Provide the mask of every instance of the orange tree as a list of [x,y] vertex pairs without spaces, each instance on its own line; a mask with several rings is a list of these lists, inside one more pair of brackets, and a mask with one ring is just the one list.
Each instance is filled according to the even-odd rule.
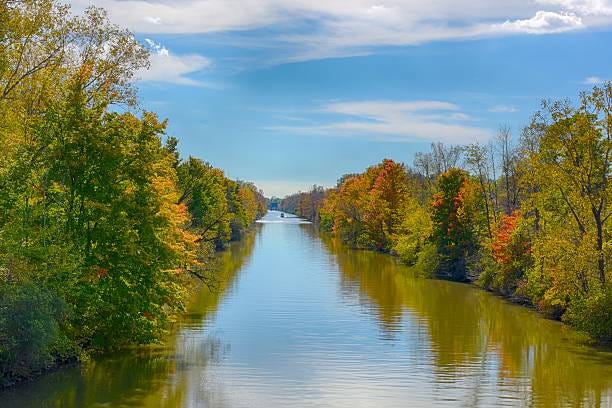
[[529,236],[525,221],[519,211],[514,211],[512,214],[503,216],[499,227],[494,234],[491,246],[491,253],[496,265],[496,273],[492,284],[492,288],[499,290],[503,293],[510,295],[514,293],[523,278],[525,271],[530,268],[533,262],[531,254],[531,245]]
[[408,188],[408,178],[404,166],[386,158],[381,164],[368,169],[375,174],[374,180],[366,199],[364,215],[369,246],[382,251],[389,251],[392,246],[392,242],[402,221],[402,210],[409,193]]
[[382,251],[390,251],[393,245],[393,241],[402,222],[402,209],[409,195],[408,176],[404,166],[386,158],[379,164],[370,167],[363,173],[344,176],[340,181],[337,188],[329,192],[319,212],[322,227],[333,231],[343,242],[357,247],[374,249]]

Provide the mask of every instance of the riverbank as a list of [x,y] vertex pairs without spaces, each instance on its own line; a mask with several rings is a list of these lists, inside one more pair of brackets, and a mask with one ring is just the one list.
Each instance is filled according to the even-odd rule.
[[[449,146],[433,143],[432,152],[419,154],[414,168],[387,159],[358,173],[346,175],[340,178],[336,187],[322,191],[315,187],[311,193],[301,193],[288,197],[283,201],[317,220],[322,230],[332,233],[344,243],[354,248],[361,248],[396,254],[408,265],[414,265],[428,275],[459,282],[473,281],[484,288],[513,298],[526,299],[545,315],[555,317],[603,343],[612,342],[612,290],[607,245],[610,241],[609,231],[600,224],[612,217],[601,218],[599,214],[592,224],[592,217],[605,207],[605,197],[587,199],[578,191],[570,198],[586,208],[598,200],[602,200],[598,208],[578,214],[575,205],[558,199],[558,191],[522,173],[508,173],[498,181],[475,164],[484,165],[481,145]],[[521,166],[542,166],[536,170],[543,176],[552,170],[540,151],[516,151],[521,155],[513,171],[518,172]],[[516,186],[510,190],[510,177],[531,186],[527,191]],[[452,163],[435,162],[442,157],[452,157]],[[432,167],[422,168],[425,158],[427,165],[440,170],[432,173]],[[594,99],[601,96],[598,90],[594,90]],[[593,160],[605,160],[599,153]],[[567,162],[569,168],[580,164]],[[612,96],[612,83],[607,89]],[[531,141],[537,145],[545,140]],[[585,106],[594,103],[590,98]],[[470,164],[463,169],[459,164]],[[580,167],[570,171],[581,172]],[[550,146],[539,145],[542,150]]]
[[[129,344],[113,350],[83,349],[64,358],[58,359],[36,371],[27,371],[27,375],[4,378],[0,385],[0,391],[14,388],[27,387],[29,383],[37,381],[42,377],[52,375],[62,370],[86,366],[92,361],[104,359],[114,355],[122,355],[134,352],[141,352],[146,349],[164,347],[183,326],[187,320],[199,317],[201,310],[214,308],[242,265],[248,258],[254,242],[254,230],[256,224],[252,224],[250,228],[242,234],[239,240],[229,242],[225,248],[216,252],[213,259],[210,259],[210,265],[203,277],[206,281],[194,276],[183,282],[186,293],[186,309],[174,315],[167,325],[159,339],[149,344]],[[199,311],[194,315],[194,310]]]
[[557,322],[541,319],[537,314],[465,284],[419,277],[393,257],[372,251],[356,251],[320,235],[314,226],[268,214],[256,227],[252,242],[240,241],[224,255],[241,264],[220,297],[197,296],[167,343],[93,360],[85,366],[63,369],[0,395],[6,408],[137,406],[145,408],[179,408],[204,405],[210,408],[295,407],[343,408],[362,405],[395,408],[408,406],[470,407],[513,406],[605,406],[612,401],[612,354],[591,349],[583,345],[585,337]]
[[251,182],[231,179],[220,169],[186,151],[179,152],[179,139],[165,132],[169,122],[140,106],[134,77],[149,67],[149,51],[132,33],[111,23],[104,9],[92,7],[74,12],[60,1],[0,2],[1,50],[0,81],[5,87],[0,99],[0,274],[0,386],[31,377],[68,361],[87,359],[87,355],[158,342],[177,315],[182,312],[194,276],[209,284],[214,271],[208,267],[215,251],[240,238],[254,221],[265,214],[268,203],[261,190]]
[[[542,319],[558,322],[571,330],[578,332],[575,328],[565,322],[561,319],[561,315],[547,313],[541,310],[527,297],[504,293],[490,288],[485,287],[477,280],[468,279],[461,281],[451,279],[444,273],[442,277],[436,276],[433,269],[428,271],[421,269],[413,264],[408,264],[402,261],[400,256],[396,253],[377,251],[372,249],[360,248],[352,248],[346,247],[353,251],[362,251],[378,253],[383,256],[391,258],[410,269],[418,278],[452,282],[472,287],[488,295],[502,300],[507,303],[521,307],[534,312]],[[592,337],[587,335],[584,339],[584,344],[597,349],[610,352],[612,349],[612,342],[608,340],[595,338]],[[329,232],[322,231],[321,233],[327,236],[329,240],[337,240],[339,239]],[[347,245],[341,242],[341,245]]]

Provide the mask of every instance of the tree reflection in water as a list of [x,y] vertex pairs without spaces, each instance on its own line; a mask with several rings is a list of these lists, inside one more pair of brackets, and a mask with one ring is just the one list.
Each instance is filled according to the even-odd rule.
[[[252,254],[257,232],[253,232],[242,240],[231,245],[228,250],[219,254],[219,290],[211,294],[204,286],[195,294],[188,307],[188,311],[177,323],[162,345],[135,348],[95,359],[83,365],[60,369],[36,380],[36,384],[24,384],[6,392],[2,397],[7,406],[27,408],[78,408],[90,406],[160,407],[165,408],[188,406],[195,402],[207,405],[224,406],[222,396],[200,391],[206,386],[206,367],[212,363],[218,363],[229,350],[229,344],[223,342],[213,334],[205,333],[206,322],[214,318],[215,311],[220,302],[231,290],[240,270]],[[29,392],[21,392],[26,386]]]
[[601,406],[602,397],[610,398],[612,383],[612,353],[594,350],[585,343],[585,338],[562,324],[542,318],[536,313],[521,306],[513,305],[488,293],[465,284],[419,278],[418,271],[398,264],[395,258],[374,252],[350,250],[333,239],[322,237],[325,246],[339,267],[342,290],[346,297],[358,299],[367,312],[375,315],[386,338],[395,339],[407,332],[424,333],[410,340],[429,343],[417,347],[430,353],[436,381],[440,387],[464,387],[472,390],[472,406],[479,406],[479,395],[495,390],[501,399],[522,400],[521,405],[566,406]]

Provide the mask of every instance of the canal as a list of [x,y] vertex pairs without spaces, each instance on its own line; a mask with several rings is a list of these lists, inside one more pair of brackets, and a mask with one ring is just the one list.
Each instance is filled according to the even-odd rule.
[[0,394],[1,407],[312,407],[418,407],[563,406],[612,407],[612,353],[586,346],[585,338],[560,323],[544,319],[536,313],[468,285],[418,278],[413,270],[398,264],[394,258],[372,252],[350,250],[318,234],[313,226],[271,210],[249,237],[222,254],[224,283],[214,295],[204,290],[193,299],[189,310],[164,344],[97,358],[83,365],[66,367]]

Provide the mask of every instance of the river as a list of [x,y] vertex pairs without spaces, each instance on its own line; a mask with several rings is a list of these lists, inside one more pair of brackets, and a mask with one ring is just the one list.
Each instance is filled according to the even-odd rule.
[[270,211],[251,235],[222,254],[224,283],[217,294],[204,290],[195,297],[188,311],[164,344],[98,358],[82,365],[63,368],[0,394],[0,407],[173,407],[418,407],[563,406],[612,407],[612,353],[585,346],[585,338],[562,324],[545,319],[529,309],[512,304],[469,285],[418,278],[412,270],[397,263],[396,259],[374,252],[349,250],[331,239],[320,236],[311,225],[294,218],[281,218],[279,212]]

